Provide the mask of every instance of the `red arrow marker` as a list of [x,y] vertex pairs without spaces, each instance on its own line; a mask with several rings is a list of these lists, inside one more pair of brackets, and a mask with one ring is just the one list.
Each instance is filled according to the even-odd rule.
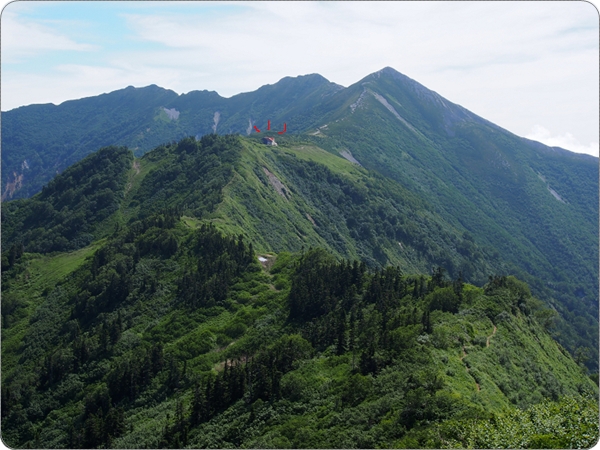
[[260,130],[256,127],[258,126],[254,126],[254,129],[257,130],[255,131],[260,133]]
[[270,119],[268,122],[268,126],[267,130],[270,130]]
[[284,123],[284,127],[283,131],[277,133],[280,134],[284,134],[286,131],[286,123]]

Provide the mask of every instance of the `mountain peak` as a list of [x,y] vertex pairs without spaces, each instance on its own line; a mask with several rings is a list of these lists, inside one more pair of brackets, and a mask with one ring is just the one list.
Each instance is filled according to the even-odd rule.
[[294,76],[296,77],[287,76],[281,79],[273,85],[289,85],[294,84],[301,85],[299,84],[305,85],[305,84],[317,86],[319,85],[331,83],[331,82],[321,75],[316,73],[309,74]]
[[439,95],[413,79],[398,71],[391,67],[387,66],[382,69],[367,76],[362,80],[359,83],[369,82],[375,80],[392,80],[401,84],[399,85],[409,88],[417,94],[421,96],[425,95],[426,97],[437,96],[439,97]]
[[369,75],[368,77],[374,77],[378,79],[383,75],[385,77],[390,77],[394,79],[403,80],[409,80],[416,83],[415,81],[398,71],[391,67],[387,66],[382,69]]
[[375,73],[378,73],[390,75],[402,75],[402,74],[393,68],[389,66],[387,66],[377,72]]

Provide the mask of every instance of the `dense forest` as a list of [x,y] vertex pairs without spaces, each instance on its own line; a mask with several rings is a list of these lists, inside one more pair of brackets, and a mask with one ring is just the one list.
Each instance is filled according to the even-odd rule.
[[[482,289],[448,277],[440,267],[430,276],[406,275],[393,266],[374,270],[357,261],[338,260],[323,250],[313,249],[295,254],[265,255],[264,267],[257,260],[251,245],[239,237],[226,237],[209,224],[190,229],[176,214],[166,212],[135,221],[115,232],[100,249],[87,249],[75,257],[68,275],[55,279],[65,256],[44,257],[23,253],[3,275],[4,281],[18,286],[3,294],[3,378],[2,389],[3,439],[11,446],[86,448],[109,447],[336,447],[489,445],[499,442],[515,443],[503,427],[488,429],[499,420],[520,425],[518,437],[523,446],[588,446],[597,438],[597,387],[545,330],[552,325],[552,313],[531,295],[526,284],[512,277],[491,277]],[[563,431],[550,434],[547,416],[550,412]],[[568,414],[578,407],[584,421],[575,424]],[[523,427],[518,414],[525,414],[534,425]],[[485,437],[478,433],[479,426],[490,430]]]
[[[3,202],[2,305],[2,434],[5,444],[18,448],[294,448],[422,448],[588,448],[598,440],[598,376],[590,373],[587,351],[570,352],[553,338],[567,323],[547,298],[539,299],[525,281],[511,274],[495,253],[437,215],[435,209],[404,187],[304,141],[281,139],[279,148],[267,149],[255,140],[213,135],[162,145],[137,161],[125,148],[107,147],[68,169],[32,199]],[[62,220],[79,215],[85,219],[79,226],[67,228]]]
[[119,209],[125,186],[127,173],[134,157],[129,150],[123,147],[108,147],[102,149],[70,168],[53,180],[32,200],[22,200],[3,203],[2,226],[2,239],[4,246],[19,244],[23,246],[25,251],[43,253],[73,250],[86,246],[94,240],[95,226]]

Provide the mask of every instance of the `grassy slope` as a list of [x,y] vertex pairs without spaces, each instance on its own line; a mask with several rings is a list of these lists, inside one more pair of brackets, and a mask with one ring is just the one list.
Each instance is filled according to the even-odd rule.
[[[508,234],[479,208],[474,218],[467,204],[461,201],[457,189],[437,178],[425,174],[431,167],[441,165],[439,159],[448,158],[457,172],[463,165],[448,153],[440,157],[425,137],[409,132],[398,144],[401,157],[389,159],[390,144],[384,131],[375,142],[362,132],[354,137],[352,127],[344,126],[344,130],[357,146],[350,149],[364,163],[360,152],[369,149],[368,158],[383,158],[379,163],[388,168],[401,168],[408,190],[389,180],[381,181],[375,174],[357,166],[336,155],[342,148],[337,140],[328,136],[337,134],[340,123],[333,122],[321,130],[317,143],[279,135],[280,147],[263,146],[256,138],[240,138],[241,148],[234,167],[233,176],[222,190],[221,200],[210,218],[225,232],[249,237],[259,251],[299,250],[313,246],[324,247],[338,256],[354,259],[365,259],[375,264],[396,264],[409,273],[428,272],[433,265],[442,265],[455,277],[460,269],[466,278],[482,285],[490,273],[515,273],[522,277],[525,273],[513,264],[506,264],[507,256],[501,260],[494,249],[474,245],[480,235],[502,234],[501,243],[513,254],[526,261],[537,256],[544,261],[536,270],[548,270],[549,264],[538,248],[525,249],[515,240],[518,233]],[[107,236],[139,214],[142,208],[147,212],[153,209],[134,200],[148,174],[172,163],[178,156],[161,149],[136,161],[130,169],[122,208],[99,225],[97,235]],[[371,101],[373,111],[363,127],[373,126],[380,121],[391,128],[389,111],[373,99],[367,98],[354,114],[358,118]],[[343,187],[365,192],[371,208],[347,202],[339,206],[340,180],[344,181]],[[587,337],[575,337],[572,329],[564,325],[558,331],[571,350],[594,337],[591,331]],[[577,277],[552,284],[551,288],[560,290],[568,301],[572,296],[573,283],[588,278],[585,273],[578,273]],[[536,174],[532,174],[534,188],[528,189],[534,199],[549,194],[545,182]],[[285,197],[277,193],[264,169],[282,182],[286,190]],[[418,199],[413,192],[437,193],[428,205]],[[583,241],[571,233],[556,240],[557,252],[564,246],[562,240]],[[468,222],[476,222],[481,229],[463,233],[459,231]],[[180,204],[193,194],[193,189],[168,201]],[[312,174],[324,166],[337,180]],[[143,186],[147,195],[152,195],[162,182]],[[398,237],[398,216],[404,223],[406,237]],[[547,298],[553,295],[535,279],[537,289]],[[451,219],[441,220],[444,209],[453,211]],[[383,225],[389,213],[396,215],[386,229]],[[358,219],[367,221],[352,229],[349,223]],[[362,235],[364,228],[375,230],[374,236]],[[568,304],[568,309],[580,313],[581,306]],[[466,197],[477,200],[478,194],[472,189]],[[415,242],[415,234],[419,230],[422,236]],[[211,182],[210,176],[199,184]],[[529,180],[525,173],[519,177]],[[560,301],[554,304],[560,310]]]
[[[259,143],[256,139],[241,139],[244,149],[236,166],[233,177],[223,189],[223,200],[210,216],[210,220],[227,234],[237,235],[241,234],[251,239],[256,249],[262,251],[299,250],[303,247],[324,247],[339,256],[360,260],[362,255],[357,248],[356,244],[348,235],[348,230],[335,226],[346,250],[341,253],[319,233],[311,218],[317,218],[321,214],[307,194],[284,176],[285,162],[281,156],[291,157],[320,164],[352,183],[364,187],[370,180],[368,172],[340,157],[313,145],[293,139],[281,139],[282,145],[278,147],[269,147]],[[111,232],[114,220],[124,224],[138,213],[140,207],[129,205],[147,174],[161,167],[162,160],[142,158],[136,160],[137,169],[132,169],[123,204],[127,206],[120,211],[104,229]],[[402,255],[393,246],[385,251],[391,263],[398,264],[412,272],[427,269],[421,260],[417,263],[411,254]],[[287,187],[285,197],[277,193],[265,174],[263,167],[274,175]]]
[[[418,353],[387,368],[377,376],[353,377],[359,356],[349,352],[336,357],[332,348],[302,361],[282,379],[283,398],[270,404],[255,403],[250,410],[242,400],[230,406],[226,411],[192,430],[188,441],[194,446],[305,446],[322,447],[390,445],[399,435],[402,412],[393,406],[407,403],[401,392],[413,372],[420,382],[435,375],[442,388],[435,395],[440,402],[458,405],[454,415],[508,411],[516,405],[526,407],[547,398],[598,391],[583,372],[530,315],[519,312],[503,316],[485,313],[489,299],[481,289],[469,286],[459,315],[435,311],[431,315],[434,332],[418,336],[418,326],[401,331]],[[160,446],[159,438],[179,403],[189,412],[193,396],[193,380],[222,370],[225,360],[247,354],[290,331],[286,323],[286,300],[294,258],[281,254],[275,275],[260,269],[245,274],[231,290],[225,307],[191,310],[179,306],[175,301],[176,284],[186,257],[164,259],[144,258],[136,264],[132,295],[119,311],[124,323],[122,336],[106,358],[92,361],[83,373],[73,374],[46,389],[38,401],[44,418],[20,435],[37,435],[44,446],[65,446],[65,431],[79,416],[86,398],[116,370],[138,357],[135,350],[161,343],[167,361],[176,361],[177,370],[186,370],[184,389],[170,391],[165,388],[167,373],[155,377],[134,402],[123,404],[128,430],[112,444],[124,448]],[[334,174],[376,193],[376,181],[367,171],[314,145],[282,138],[280,148],[266,147],[251,139],[241,139],[243,147],[219,206],[204,220],[184,215],[173,232],[181,244],[193,230],[210,220],[228,234],[243,235],[264,255],[290,248],[299,250],[304,246],[325,246],[338,256],[359,257],[364,248],[345,233],[337,232],[345,242],[341,252],[319,233],[318,225],[325,220],[310,192],[296,184],[286,162],[296,159],[325,165]],[[18,374],[42,363],[44,357],[63,356],[64,335],[72,325],[70,295],[77,292],[77,270],[105,241],[101,241],[76,252],[51,256],[25,255],[21,272],[7,284],[2,298],[13,296],[22,304],[3,333],[3,384],[34,396],[35,376]],[[101,226],[108,239],[117,227],[124,227],[141,213],[139,203],[132,202],[147,175],[164,163],[158,158],[141,158],[131,167],[122,209]],[[426,270],[422,257],[411,258],[390,251],[387,258],[412,273]],[[115,323],[117,310],[102,313],[84,333],[94,343],[102,320]],[[285,186],[285,197],[276,192],[262,168],[274,174]],[[361,395],[349,407],[344,400],[355,387]],[[152,296],[142,293],[150,279],[155,287]],[[7,439],[13,439],[14,417],[8,423]],[[255,418],[264,414],[264,423]],[[316,219],[316,227],[306,214]]]
[[[342,148],[330,138],[324,137],[317,140],[318,144],[287,137],[278,137],[281,146],[275,148],[262,145],[255,139],[240,138],[244,149],[235,166],[234,175],[223,190],[222,201],[210,217],[222,230],[235,234],[243,234],[253,241],[257,249],[264,251],[299,250],[303,247],[318,246],[325,247],[337,255],[352,258],[373,258],[372,242],[358,242],[345,222],[348,218],[348,210],[335,211],[335,203],[320,217],[322,202],[311,183],[300,185],[293,169],[289,167],[294,160],[317,163],[343,178],[351,185],[369,190],[369,184],[373,182],[373,174],[334,154]],[[415,226],[423,228],[423,221],[428,220],[436,224],[430,231],[442,229],[447,233],[445,238],[428,233],[439,247],[438,253],[446,256],[445,260],[432,261],[432,255],[419,254],[408,242],[402,242],[404,249],[400,250],[397,239],[379,242],[387,263],[400,265],[404,270],[414,273],[428,271],[432,264],[444,265],[454,276],[461,270],[468,279],[483,284],[490,273],[525,273],[513,264],[507,263],[507,255],[501,262],[497,250],[484,246],[473,250],[473,240],[479,241],[478,235],[502,235],[502,245],[521,258],[525,252],[512,235],[501,230],[498,224],[479,209],[475,218],[455,188],[439,180],[433,185],[424,185],[426,166],[414,171],[414,164],[419,161],[402,150],[401,158],[381,162],[390,167],[398,167],[410,177],[404,180],[411,191],[439,192],[439,197],[431,197],[431,207],[409,202],[408,207],[416,211]],[[126,196],[125,205],[132,199],[145,175],[162,164],[160,158],[141,158],[135,162],[139,167],[139,175],[132,169],[133,180]],[[388,180],[383,192],[374,191],[368,201],[390,208],[386,199],[390,190],[402,187]],[[286,186],[285,198],[276,192],[265,173],[264,167]],[[476,222],[481,229],[464,234],[461,230],[465,224]],[[122,212],[125,221],[134,216],[139,208],[130,206]],[[360,142],[366,137],[359,135],[352,150],[360,160]],[[451,209],[454,214],[450,220],[440,219],[442,209]],[[378,145],[388,146],[387,141],[383,140],[371,150],[372,158],[379,154]],[[334,133],[339,124],[333,123],[321,133]],[[414,194],[406,190],[399,190],[401,196],[416,198]],[[526,251],[528,256],[539,255],[539,250]],[[467,197],[477,199],[478,193],[469,191]],[[431,154],[428,159],[435,161],[439,156]],[[407,217],[407,211],[400,211],[401,216]],[[312,176],[309,171],[304,178]],[[355,114],[361,114],[360,107]],[[376,222],[378,217],[370,217]]]
[[17,365],[19,361],[18,354],[21,349],[23,338],[30,325],[29,320],[41,304],[46,301],[47,293],[51,291],[84,263],[85,259],[92,255],[102,245],[104,241],[97,241],[89,246],[70,253],[63,253],[53,256],[34,254],[29,254],[24,257],[22,272],[15,279],[10,281],[10,289],[5,289],[13,296],[19,298],[22,302],[17,314],[10,328],[2,330],[2,374],[3,378],[9,375],[14,370],[18,370]]
[[[252,140],[244,140],[244,149],[236,176],[225,190],[224,201],[215,214],[215,223],[222,225],[225,231],[238,233],[243,232],[251,238],[259,250],[266,251],[299,250],[302,246],[316,246],[329,247],[328,243],[317,233],[307,214],[314,217],[316,211],[309,205],[295,188],[278,170],[278,156],[282,153],[326,165],[356,179],[356,170],[351,164],[316,147],[307,148],[301,145],[289,146],[282,148],[269,147]],[[264,174],[263,167],[273,174],[288,188],[285,197],[278,193],[269,182],[265,183],[266,176],[259,177],[260,173]],[[358,254],[354,252],[347,256],[358,258]],[[269,233],[265,233],[265,228],[269,229]]]
[[[593,298],[597,297],[596,267],[581,263],[582,257],[588,261],[597,261],[597,199],[597,162],[543,147],[535,148],[523,140],[448,102],[414,82],[391,70],[373,75],[338,95],[337,104],[330,104],[333,112],[321,119],[319,134],[313,138],[321,141],[324,148],[334,152],[349,149],[362,164],[394,179],[425,198],[445,220],[463,231],[469,232],[480,245],[493,247],[509,263],[511,272],[518,270],[521,276],[533,276],[552,281],[558,291],[571,296],[579,285]],[[381,95],[404,119],[404,123],[396,118],[374,96]],[[563,203],[552,196],[550,191],[553,186],[564,199]]]
[[[391,181],[376,177],[365,169],[308,142],[292,138],[280,139],[279,147],[270,147],[257,143],[255,139],[242,139],[244,148],[234,176],[225,189],[223,202],[211,217],[218,226],[225,231],[236,234],[242,233],[253,241],[258,249],[265,251],[297,250],[317,246],[326,248],[336,255],[352,259],[366,259],[375,264],[394,264],[411,273],[427,272],[441,254],[449,255],[454,247],[464,245],[464,241],[456,229],[444,222],[415,196]],[[430,238],[419,244],[411,234],[400,241],[383,235],[383,229],[375,230],[375,235],[369,238],[357,235],[348,224],[353,217],[368,221],[369,227],[378,222],[385,223],[376,214],[383,209],[388,214],[396,215],[409,228],[419,230]],[[481,254],[464,259],[455,250],[450,258],[456,267],[472,264],[469,271],[483,278],[490,270],[488,264],[481,259]],[[343,188],[363,193],[367,203],[339,205],[339,182]],[[265,168],[284,184],[285,196],[278,193],[265,173]],[[332,181],[330,177],[320,178],[310,172],[319,167],[324,167],[337,179]],[[381,249],[379,255],[375,253],[377,248]]]

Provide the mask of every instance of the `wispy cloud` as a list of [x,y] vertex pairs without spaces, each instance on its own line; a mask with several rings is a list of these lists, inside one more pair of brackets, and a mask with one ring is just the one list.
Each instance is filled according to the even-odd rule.
[[591,142],[587,145],[581,143],[569,132],[559,135],[554,135],[546,128],[540,125],[535,125],[525,137],[529,139],[537,141],[552,147],[559,147],[578,153],[583,153],[592,155],[598,157],[600,152],[599,146],[599,142]]
[[99,48],[95,45],[91,45],[86,43],[79,43],[52,27],[41,23],[24,19],[13,13],[7,11],[2,14],[1,41],[2,39],[2,62],[7,63],[16,62],[21,60],[26,57],[31,57],[47,51],[90,51]]

